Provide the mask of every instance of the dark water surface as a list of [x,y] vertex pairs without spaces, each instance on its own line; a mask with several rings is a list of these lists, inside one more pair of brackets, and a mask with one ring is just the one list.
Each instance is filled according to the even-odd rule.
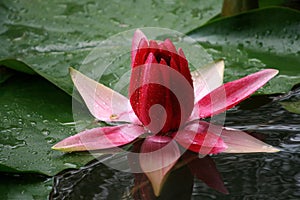
[[[189,194],[189,189],[182,189],[187,194],[180,197],[178,188],[183,188],[188,187],[187,177],[174,182],[168,194],[158,199],[190,199],[205,199],[256,199],[300,199],[300,160],[299,156],[300,148],[300,115],[287,111],[281,104],[282,101],[299,101],[299,91],[296,90],[286,95],[278,95],[274,97],[262,96],[257,96],[249,99],[232,110],[228,111],[226,117],[226,126],[246,131],[247,132],[269,144],[281,149],[278,153],[266,154],[268,153],[242,154],[220,154],[212,156],[219,171],[223,178],[224,183],[230,194],[223,194],[210,188],[203,182],[195,178],[193,187]],[[54,182],[54,188],[50,196],[51,199],[133,199],[131,194],[134,186],[134,175],[129,173],[117,171],[110,168],[98,161],[89,164],[85,167],[79,170],[66,171],[56,176]],[[140,196],[135,199],[143,199]]]

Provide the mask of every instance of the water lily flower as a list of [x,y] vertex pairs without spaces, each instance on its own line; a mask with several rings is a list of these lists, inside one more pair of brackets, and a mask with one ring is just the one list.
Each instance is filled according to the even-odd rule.
[[98,120],[109,122],[128,122],[113,126],[100,127],[86,130],[61,141],[52,147],[53,149],[67,152],[106,149],[122,146],[133,142],[140,138],[144,138],[141,150],[142,155],[139,160],[141,168],[147,175],[151,182],[156,196],[160,192],[165,176],[175,164],[180,157],[179,145],[190,151],[205,155],[223,152],[232,153],[263,152],[277,152],[276,148],[262,142],[242,131],[230,129],[204,121],[203,119],[217,115],[233,107],[252,94],[279,72],[273,69],[265,69],[237,80],[223,84],[224,62],[221,60],[199,69],[191,73],[188,66],[188,62],[181,48],[177,49],[169,38],[162,42],[149,40],[140,30],[136,30],[133,37],[131,54],[132,68],[129,89],[129,98],[87,77],[74,69],[70,69],[71,78],[91,113]]

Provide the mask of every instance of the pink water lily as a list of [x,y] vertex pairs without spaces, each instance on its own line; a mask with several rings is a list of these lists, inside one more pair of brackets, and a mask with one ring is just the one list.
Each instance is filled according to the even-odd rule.
[[133,142],[142,136],[146,136],[141,149],[141,153],[152,153],[139,158],[142,170],[145,171],[152,184],[155,194],[158,195],[162,186],[165,176],[175,164],[180,156],[178,144],[186,149],[203,155],[223,152],[232,153],[267,152],[277,152],[277,149],[258,140],[244,132],[237,130],[229,129],[200,120],[217,115],[233,107],[256,91],[279,72],[273,69],[266,69],[222,85],[223,79],[224,64],[222,60],[190,73],[187,60],[181,48],[177,50],[171,40],[167,39],[163,42],[149,41],[141,31],[137,30],[134,34],[131,53],[132,69],[129,90],[129,99],[115,91],[85,76],[74,69],[70,70],[72,79],[92,115],[99,120],[109,122],[128,122],[114,126],[100,127],[84,131],[61,141],[52,147],[53,149],[68,152],[104,149],[122,146]]

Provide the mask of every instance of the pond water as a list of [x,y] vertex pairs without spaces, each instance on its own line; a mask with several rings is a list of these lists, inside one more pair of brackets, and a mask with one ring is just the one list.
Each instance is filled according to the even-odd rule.
[[[230,194],[224,194],[208,187],[204,182],[190,175],[186,167],[179,168],[171,174],[161,195],[158,199],[267,199],[300,199],[300,160],[299,156],[300,148],[300,115],[288,111],[282,106],[282,102],[298,102],[300,98],[300,90],[296,88],[293,91],[285,95],[263,96],[255,96],[245,101],[237,107],[227,112],[226,117],[226,126],[243,130],[265,142],[281,149],[278,153],[266,154],[268,153],[242,154],[218,154],[211,157],[222,177],[225,186]],[[130,173],[122,172],[112,169],[103,164],[97,160],[78,170],[67,170],[55,176],[53,188],[49,199],[142,199],[146,198],[145,194],[149,194],[148,188],[137,184],[143,184],[145,177],[134,175]],[[135,196],[131,195],[135,190]],[[153,197],[153,195],[147,195]]]

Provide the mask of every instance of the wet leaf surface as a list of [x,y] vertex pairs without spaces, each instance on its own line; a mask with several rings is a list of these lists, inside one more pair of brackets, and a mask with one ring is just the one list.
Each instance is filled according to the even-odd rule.
[[71,98],[62,91],[45,80],[41,78],[33,76],[24,76],[18,75],[15,79],[11,79],[0,85],[0,119],[0,171],[35,172],[49,175],[53,175],[66,168],[79,167],[94,158],[86,154],[81,155],[77,154],[64,154],[50,149],[57,142],[75,133],[74,127],[61,124],[72,121],[71,102]]
[[269,94],[289,91],[293,85],[300,82],[300,62],[299,47],[300,43],[299,32],[300,26],[299,22],[300,18],[300,12],[285,8],[272,7],[248,12],[243,14],[227,18],[219,19],[213,21],[192,31],[188,35],[199,42],[212,54],[215,59],[225,58],[225,82],[241,77],[264,68],[274,68],[279,69],[280,73],[278,77],[273,80],[264,88],[260,92]]
[[[6,66],[14,68],[7,61],[7,59],[14,59],[25,63],[36,72],[69,93],[72,94],[72,85],[68,73],[68,67],[73,67],[78,68],[84,59],[93,48],[100,44],[100,42],[108,37],[120,32],[131,29],[143,27],[163,27],[177,30],[182,32],[186,32],[203,24],[220,11],[221,7],[221,0],[201,1],[190,1],[188,4],[178,0],[164,3],[157,1],[122,1],[118,0],[113,2],[82,1],[80,2],[55,0],[50,2],[46,1],[36,0],[33,2],[27,2],[15,0],[0,3],[0,8],[1,12],[0,17],[0,43],[3,48],[0,49],[0,59]],[[23,71],[28,67],[24,66],[16,69]]]
[[4,174],[0,173],[0,198],[3,199],[15,199],[38,200],[47,199],[51,190],[52,180],[53,179],[42,176],[34,174]]

